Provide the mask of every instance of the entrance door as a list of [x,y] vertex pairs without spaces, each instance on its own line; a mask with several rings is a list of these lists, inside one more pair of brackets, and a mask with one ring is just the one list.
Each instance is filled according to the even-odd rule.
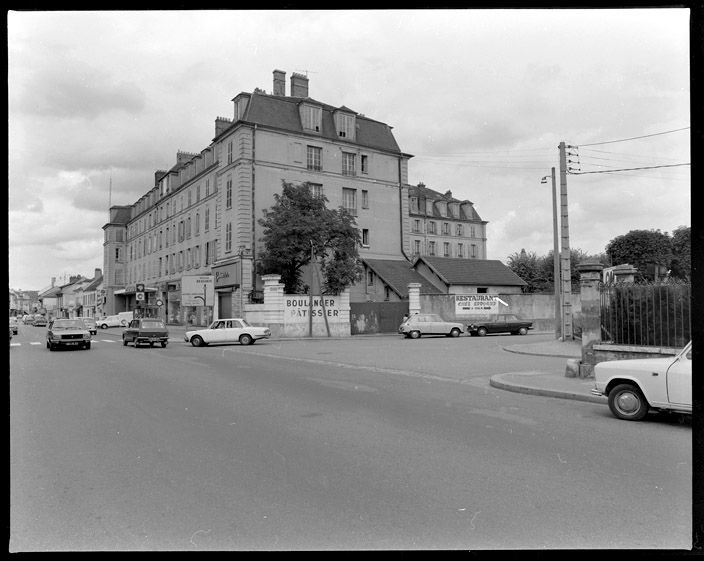
[[232,292],[218,292],[218,319],[228,318],[231,317],[232,311]]

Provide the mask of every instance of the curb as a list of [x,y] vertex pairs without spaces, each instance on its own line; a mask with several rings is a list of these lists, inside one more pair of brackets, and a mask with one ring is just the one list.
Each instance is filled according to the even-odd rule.
[[535,352],[519,350],[509,347],[502,347],[503,350],[509,352],[517,354],[536,356],[543,356],[559,358],[573,358],[577,359],[581,358],[581,355],[567,354],[554,354],[546,352]]
[[608,404],[607,398],[598,396],[567,391],[545,389],[504,381],[501,379],[506,376],[513,375],[529,376],[542,374],[540,372],[514,372],[494,375],[489,379],[490,386],[512,392],[549,397],[567,399],[603,404]]

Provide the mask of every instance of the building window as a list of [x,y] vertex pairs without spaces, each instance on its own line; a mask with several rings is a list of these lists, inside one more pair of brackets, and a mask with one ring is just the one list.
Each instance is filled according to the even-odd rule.
[[429,244],[429,255],[431,256],[435,256],[435,243],[434,241],[430,241]]
[[115,260],[119,262],[120,260],[120,248],[116,248],[115,251]]
[[344,188],[342,190],[342,200],[343,204],[342,205],[348,212],[354,216],[356,216],[357,212],[356,195],[356,189]]
[[473,238],[475,237],[475,228],[474,226],[470,226],[470,237]]
[[488,287],[477,287],[477,293],[480,294],[484,294],[488,293]]
[[362,229],[362,245],[366,247],[369,247],[369,229]]
[[450,235],[450,227],[449,223],[445,222],[442,225],[442,234],[445,235]]
[[227,182],[226,193],[226,208],[228,209],[232,208],[232,180],[228,178]]
[[206,242],[205,247],[205,266],[209,265],[210,261],[210,252],[211,242]]
[[351,115],[337,112],[335,116],[337,126],[338,136],[342,138],[346,138],[353,141],[355,140],[355,119],[354,115]]
[[369,195],[367,190],[362,190],[362,208],[368,209],[369,207]]
[[207,232],[209,231],[209,219],[210,213],[209,208],[205,208],[204,225],[204,231]]
[[450,243],[448,242],[444,242],[443,247],[443,253],[444,257],[450,257]]
[[356,175],[355,170],[355,154],[343,152],[342,155],[342,175],[348,176],[352,176]]
[[463,252],[463,245],[462,243],[458,243],[457,252],[457,256],[461,258],[463,258],[464,257]]
[[195,234],[197,235],[199,234],[200,226],[200,214],[198,213],[196,213],[195,222]]
[[196,188],[196,202],[200,201],[201,191],[200,183]]
[[419,219],[415,219],[413,222],[413,223],[412,231],[415,233],[421,233],[421,222]]
[[373,271],[369,270],[367,272],[367,285],[370,287],[374,285],[374,275]]
[[310,191],[312,196],[318,198],[323,196],[323,186],[322,184],[312,183],[308,183]]
[[419,211],[419,202],[417,197],[411,197],[410,202],[411,202],[410,207],[411,205],[411,212],[418,213]]
[[192,203],[192,194],[190,189],[189,188],[187,195],[187,202],[188,200],[187,206],[190,207]]
[[225,250],[226,252],[230,252],[232,248],[232,223],[228,223],[226,226],[225,241]]
[[322,153],[322,148],[313,146],[307,146],[307,169],[315,171],[322,171],[321,157]]
[[420,254],[421,244],[420,240],[414,240],[414,253],[419,255]]
[[189,216],[186,223],[186,239],[190,239],[191,235],[191,219]]
[[475,244],[471,244],[471,256],[472,258],[476,258],[476,246]]
[[368,174],[368,156],[366,155],[361,155],[361,173],[366,174]]
[[437,233],[436,228],[436,223],[432,221],[431,220],[428,224],[428,233],[432,234],[436,234]]
[[[206,179],[205,186],[205,195],[206,197],[209,196],[210,190],[210,183],[209,179]],[[167,214],[168,216],[168,211]]]
[[228,164],[232,163],[233,159],[233,144],[232,140],[228,142],[227,149],[227,162]]
[[459,236],[463,236],[463,224],[456,224],[456,235]]
[[321,128],[321,123],[322,109],[323,108],[309,105],[301,105],[301,117],[304,130],[320,132]]

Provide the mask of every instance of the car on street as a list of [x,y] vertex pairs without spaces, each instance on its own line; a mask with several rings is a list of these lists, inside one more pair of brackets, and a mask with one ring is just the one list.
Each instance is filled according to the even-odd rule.
[[12,333],[16,335],[18,332],[18,325],[19,323],[17,318],[13,316],[9,317],[9,327]]
[[24,325],[33,325],[34,321],[34,316],[30,314],[23,316],[22,320]]
[[650,409],[688,414],[692,414],[692,345],[691,340],[675,357],[614,360],[597,363],[594,368],[595,384],[591,394],[607,396],[609,407],[614,416],[620,419],[636,421],[644,418]]
[[11,343],[11,341],[13,336],[13,332],[11,327],[9,330],[9,339]]
[[250,345],[260,339],[265,339],[271,337],[271,330],[267,327],[250,325],[245,319],[239,318],[227,318],[213,321],[208,328],[196,330],[187,331],[184,336],[185,342],[189,342],[195,347],[213,344],[233,343],[238,342],[243,345]]
[[131,321],[132,317],[128,317],[123,314],[118,314],[105,317],[97,320],[97,325],[102,329],[106,329],[110,327],[125,327]]
[[89,331],[92,335],[97,335],[97,324],[95,318],[89,317],[82,317],[84,318],[80,318],[83,322],[85,326]]
[[514,314],[497,314],[495,315],[474,319],[468,324],[467,329],[470,336],[484,336],[489,333],[509,333],[513,335],[526,335],[529,329],[533,329],[533,323],[520,318]]
[[48,324],[47,318],[41,315],[37,315],[34,319],[33,325],[36,326],[46,327]]
[[162,320],[153,318],[139,318],[131,321],[123,332],[122,337],[123,345],[127,346],[130,342],[134,344],[135,348],[141,344],[148,344],[151,348],[158,342],[163,349],[167,346],[169,334],[167,328]]
[[417,339],[422,336],[431,335],[444,335],[450,337],[459,337],[464,331],[464,327],[462,323],[445,321],[439,314],[434,314],[424,313],[422,314],[413,314],[400,325],[398,331],[407,338]]
[[50,352],[62,347],[91,349],[91,337],[90,332],[86,329],[82,320],[78,318],[68,319],[61,318],[52,320],[47,329],[46,345]]

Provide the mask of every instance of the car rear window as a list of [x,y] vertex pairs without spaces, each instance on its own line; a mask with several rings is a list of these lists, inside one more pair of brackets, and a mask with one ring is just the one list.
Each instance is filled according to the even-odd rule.
[[163,322],[161,321],[143,321],[142,323],[142,327],[147,328],[163,328],[164,326]]
[[85,327],[81,320],[55,320],[53,324],[53,328],[67,328],[65,329],[76,328],[81,329]]

